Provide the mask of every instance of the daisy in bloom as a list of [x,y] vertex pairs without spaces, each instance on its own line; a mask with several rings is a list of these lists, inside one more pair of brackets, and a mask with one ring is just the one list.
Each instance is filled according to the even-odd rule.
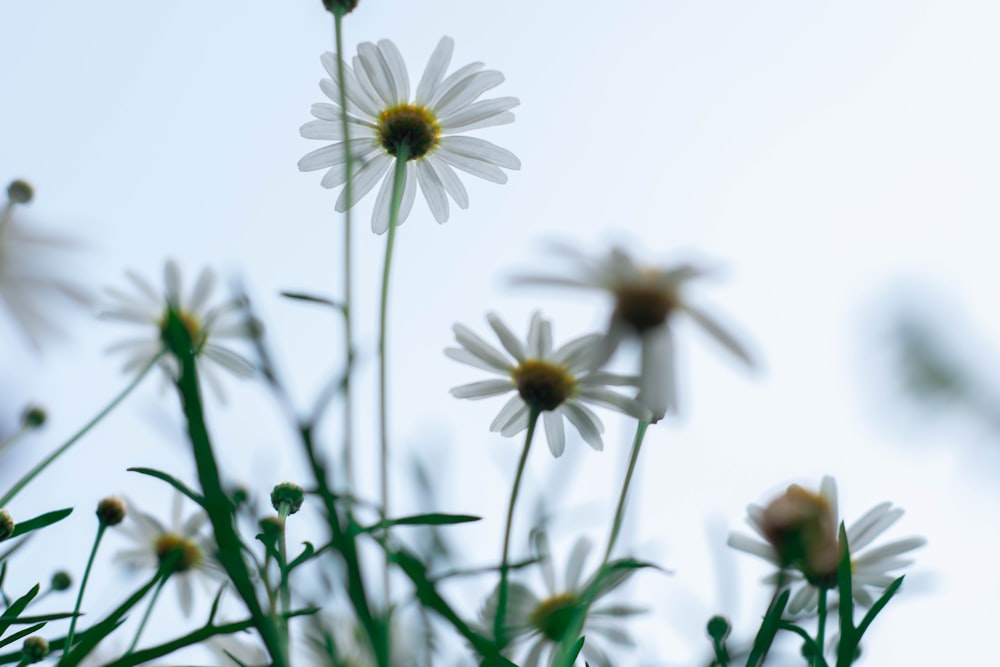
[[210,539],[201,533],[208,520],[208,515],[200,510],[186,519],[181,518],[182,495],[177,493],[174,498],[170,528],[166,527],[155,517],[135,509],[133,503],[128,502],[129,510],[125,520],[120,526],[120,530],[135,543],[134,547],[119,551],[115,556],[116,560],[131,569],[158,569],[167,558],[176,558],[175,567],[170,577],[176,584],[181,609],[185,615],[190,615],[193,602],[193,581],[200,578],[206,584],[224,577],[222,569],[213,555],[215,548]]
[[687,283],[707,274],[702,268],[687,264],[660,268],[644,267],[638,264],[621,248],[615,248],[604,258],[592,259],[570,248],[559,246],[555,249],[577,263],[577,277],[525,276],[516,279],[521,284],[539,284],[603,290],[614,296],[615,305],[602,346],[602,351],[595,359],[597,365],[604,365],[625,337],[636,337],[641,343],[641,373],[639,399],[650,409],[657,420],[677,406],[672,318],[682,311],[748,366],[753,366],[753,361],[743,345],[705,312],[691,303],[681,292]]
[[[398,223],[405,221],[413,205],[418,184],[435,219],[441,224],[449,219],[449,197],[463,209],[468,208],[468,195],[455,169],[501,184],[508,180],[502,169],[520,169],[520,161],[511,153],[483,139],[457,135],[476,129],[513,122],[511,111],[520,101],[512,97],[478,100],[483,93],[499,85],[505,78],[499,71],[483,70],[483,63],[472,63],[445,77],[454,47],[453,39],[444,36],[432,54],[411,102],[409,80],[405,63],[396,46],[390,40],[360,44],[352,66],[345,63],[345,82],[339,80],[336,54],[326,53],[320,59],[331,78],[322,80],[320,86],[332,103],[313,104],[312,113],[316,119],[301,126],[302,137],[336,142],[307,154],[297,163],[301,171],[327,170],[321,182],[327,188],[342,186],[347,179],[347,159],[341,115],[340,88],[344,85],[348,108],[348,130],[352,160],[352,204],[358,202],[383,178],[374,207],[371,229],[379,235],[388,230],[395,158],[405,146],[407,165]],[[346,189],[335,203],[340,213],[348,209]]]
[[[169,260],[165,267],[165,289],[162,294],[138,274],[130,271],[126,274],[138,292],[137,297],[114,288],[107,288],[108,294],[119,302],[116,306],[102,313],[102,317],[142,325],[146,330],[146,335],[116,344],[108,351],[123,351],[129,355],[123,371],[133,372],[146,366],[167,347],[164,338],[168,318],[172,312],[184,323],[194,343],[201,373],[221,397],[221,386],[211,366],[202,360],[209,360],[240,377],[252,377],[255,370],[250,362],[235,352],[214,342],[219,339],[252,339],[259,329],[257,323],[248,321],[240,300],[236,299],[211,307],[207,307],[216,279],[211,269],[203,269],[188,296],[184,298],[180,270],[175,262]],[[178,362],[172,355],[162,355],[159,364],[173,379],[179,375]]]
[[[515,640],[535,640],[523,661],[518,663],[523,667],[538,667],[544,664],[543,655],[552,650],[563,638],[576,611],[584,606],[583,594],[593,583],[596,573],[585,581],[580,581],[584,563],[592,548],[591,542],[585,538],[578,539],[573,548],[567,566],[563,584],[558,583],[544,534],[535,532],[534,539],[540,558],[547,594],[541,598],[523,584],[511,583],[505,619],[506,635]],[[623,647],[630,647],[635,644],[629,634],[615,625],[614,620],[644,613],[644,609],[622,605],[608,605],[590,607],[583,629],[586,639],[582,652],[586,662],[595,667],[610,667],[614,664],[605,653],[593,640],[600,637]],[[594,602],[604,597],[626,582],[637,570],[629,568],[608,576],[596,592]],[[494,626],[499,592],[496,588],[481,611],[481,624],[491,633]]]
[[70,282],[59,279],[54,269],[63,259],[58,251],[72,249],[73,243],[26,229],[15,215],[16,209],[31,202],[34,190],[25,181],[14,181],[7,188],[8,201],[0,208],[0,300],[30,343],[37,349],[41,335],[60,331],[51,318],[50,306],[57,306],[61,303],[89,304],[87,293]]
[[[820,584],[835,589],[838,553],[837,529],[839,525],[837,488],[834,478],[827,476],[822,479],[819,494],[813,493],[794,485],[781,497],[767,507],[748,505],[747,522],[765,541],[759,541],[740,533],[732,533],[728,540],[729,546],[762,558],[779,567],[789,567],[784,574],[785,579],[796,589],[789,600],[788,613],[795,614],[815,610],[818,604]],[[869,588],[879,594],[898,577],[894,572],[913,563],[912,559],[899,557],[927,543],[924,538],[916,536],[899,539],[875,548],[867,548],[903,515],[903,509],[893,507],[890,502],[883,502],[874,507],[845,529],[852,562],[852,596],[858,604],[869,607],[875,602]],[[822,529],[823,533],[807,530],[799,533],[801,539],[789,540],[790,532],[779,528],[789,525],[782,518],[803,513],[789,505],[819,508],[819,521],[809,523]],[[766,578],[765,582],[778,583],[777,573]],[[800,558],[794,558],[796,550]]]
[[480,399],[515,392],[491,424],[491,430],[509,438],[527,428],[531,409],[541,413],[550,450],[555,457],[561,456],[565,448],[564,418],[569,420],[587,443],[596,450],[602,450],[603,423],[584,403],[608,407],[642,420],[649,420],[649,411],[637,401],[608,389],[609,385],[635,385],[638,379],[594,370],[591,359],[602,337],[597,334],[576,338],[553,351],[551,323],[536,313],[532,316],[526,343],[522,343],[495,314],[489,313],[487,319],[508,354],[501,352],[463,325],[456,324],[453,331],[461,347],[445,349],[445,354],[451,358],[501,376],[501,378],[476,382],[453,388],[450,393],[457,398]]

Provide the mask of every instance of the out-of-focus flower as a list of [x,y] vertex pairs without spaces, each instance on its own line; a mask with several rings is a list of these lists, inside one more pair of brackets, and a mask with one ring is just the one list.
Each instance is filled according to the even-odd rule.
[[[346,82],[339,82],[336,54],[325,53],[321,60],[331,79],[321,80],[320,87],[333,103],[313,104],[312,113],[316,119],[301,126],[302,137],[336,142],[307,154],[298,163],[300,171],[327,170],[322,180],[323,187],[334,188],[346,183],[347,163],[340,103],[340,85],[346,87],[349,135],[353,168],[352,204],[360,200],[383,178],[373,211],[372,230],[379,235],[388,230],[395,159],[405,144],[408,161],[398,224],[406,220],[414,201],[418,184],[437,222],[445,222],[449,216],[449,195],[463,210],[469,206],[467,193],[454,168],[493,182],[505,183],[508,177],[501,169],[520,169],[520,161],[510,152],[484,140],[460,135],[471,130],[513,122],[512,108],[519,104],[518,98],[508,97],[476,101],[482,94],[500,84],[505,79],[499,71],[483,70],[483,63],[472,63],[445,77],[454,46],[453,39],[444,36],[433,53],[418,85],[412,102],[406,66],[396,46],[390,40],[360,44],[352,65],[344,64]],[[342,212],[348,209],[346,189],[336,202],[336,209]]]
[[[130,270],[127,275],[139,293],[136,297],[115,288],[108,288],[107,292],[118,302],[116,306],[102,312],[101,317],[137,324],[146,328],[147,335],[124,341],[113,346],[108,351],[124,351],[128,356],[123,372],[133,372],[144,367],[166,348],[165,329],[172,312],[184,324],[194,344],[201,374],[217,394],[222,395],[221,385],[211,365],[203,362],[208,359],[240,377],[250,377],[255,373],[252,364],[239,354],[214,342],[221,339],[252,339],[259,331],[259,324],[249,320],[240,299],[232,299],[216,306],[208,306],[216,280],[214,272],[207,268],[202,270],[188,297],[184,298],[180,270],[175,262],[169,260],[165,266],[165,290],[161,295],[149,282]],[[172,355],[164,354],[158,364],[175,380],[179,373],[178,361]]]
[[[376,667],[377,662],[362,628],[345,612],[324,610],[310,617],[310,627],[306,637],[307,659],[303,664],[326,665],[333,667]],[[393,614],[390,624],[390,648],[389,667],[415,667],[422,663],[420,658],[421,648],[412,628],[401,620],[398,611]]]
[[639,402],[606,388],[615,385],[636,385],[636,378],[592,370],[591,359],[601,338],[598,334],[575,338],[554,351],[552,345],[551,323],[536,313],[532,316],[526,343],[522,343],[495,314],[489,313],[487,319],[509,356],[501,352],[463,325],[455,324],[454,332],[460,348],[446,348],[445,354],[453,359],[502,376],[502,379],[485,380],[455,387],[450,393],[457,398],[480,399],[515,392],[491,424],[491,431],[499,431],[504,437],[510,437],[526,429],[532,408],[541,413],[550,450],[556,458],[563,453],[565,446],[564,416],[576,428],[587,443],[596,450],[601,450],[603,425],[597,415],[587,407],[586,403],[608,407],[642,420],[649,420],[650,414]]
[[254,641],[250,634],[243,633],[239,634],[217,635],[208,640],[206,645],[213,655],[215,659],[212,664],[221,667],[266,667],[271,664],[268,654],[260,644]]
[[114,557],[117,561],[132,569],[158,569],[170,558],[174,563],[174,569],[170,577],[176,584],[180,606],[185,615],[190,615],[193,603],[193,580],[200,579],[206,584],[222,579],[222,569],[214,557],[215,548],[210,539],[201,532],[208,520],[207,514],[199,510],[186,519],[182,519],[182,495],[175,494],[170,527],[164,526],[157,518],[136,509],[134,503],[129,502],[128,520],[120,525],[119,529],[135,543],[134,547],[119,551]]
[[[731,533],[728,543],[731,547],[760,557],[780,568],[786,567],[784,578],[795,590],[788,603],[788,613],[795,614],[811,611],[817,607],[819,594],[818,585],[835,589],[838,547],[837,528],[839,524],[836,481],[827,475],[822,480],[818,496],[795,486],[766,508],[751,503],[747,510],[747,523],[767,542],[760,542],[741,533]],[[874,600],[868,588],[881,592],[899,576],[891,572],[912,564],[913,560],[899,557],[927,543],[926,539],[917,536],[899,539],[875,548],[866,548],[902,516],[904,510],[892,507],[891,502],[882,502],[845,529],[852,561],[852,596],[860,605],[871,606]],[[789,519],[785,526],[801,526],[797,531],[781,532],[782,517]],[[777,583],[781,574],[775,573],[764,580],[768,583]],[[806,494],[813,497],[806,502]]]
[[[553,568],[546,538],[540,531],[534,535],[547,591],[547,596],[540,597],[524,585],[516,582],[509,585],[507,609],[504,620],[506,635],[515,641],[522,640],[534,641],[525,658],[519,664],[523,667],[538,667],[544,664],[543,656],[554,648],[564,637],[576,612],[584,609],[583,593],[589,589],[598,573],[581,583],[580,579],[584,564],[593,544],[585,538],[578,539],[573,548],[567,566],[564,583],[561,587]],[[598,637],[609,640],[621,647],[632,647],[634,643],[630,635],[615,624],[616,620],[642,614],[645,609],[624,605],[591,606],[582,631],[587,637],[582,653],[587,662],[595,667],[609,667],[622,661],[612,662],[607,655],[593,640]],[[630,568],[616,571],[606,577],[595,592],[593,603],[604,597],[626,582],[637,570]],[[485,632],[492,633],[495,623],[499,593],[496,587],[481,611],[481,623]]]
[[613,248],[606,257],[593,259],[569,247],[557,246],[556,250],[578,264],[575,278],[543,275],[517,277],[517,283],[548,285],[605,290],[615,298],[615,305],[600,353],[594,360],[600,366],[609,359],[623,339],[630,336],[641,341],[641,373],[639,399],[650,408],[657,420],[668,412],[676,409],[677,400],[673,334],[670,323],[677,313],[683,312],[748,366],[754,366],[751,356],[737,339],[700,308],[693,305],[682,293],[686,284],[706,274],[703,269],[689,264],[658,268],[640,266],[622,248]]
[[46,235],[34,229],[27,229],[15,214],[18,207],[29,203],[33,197],[32,187],[23,181],[15,181],[7,187],[8,200],[0,209],[0,299],[30,344],[37,349],[44,335],[63,332],[63,328],[54,320],[53,311],[65,304],[85,305],[91,302],[87,292],[75,284],[60,277],[56,266],[65,259],[62,251],[72,250],[76,244],[64,239]]

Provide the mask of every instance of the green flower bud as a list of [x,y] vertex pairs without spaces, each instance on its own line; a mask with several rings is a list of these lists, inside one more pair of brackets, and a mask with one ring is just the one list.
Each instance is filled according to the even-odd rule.
[[299,511],[304,499],[304,491],[302,487],[290,482],[287,482],[276,485],[271,492],[271,500],[273,508],[280,513],[283,512],[287,515],[293,514]]
[[67,571],[60,570],[53,573],[50,583],[51,589],[55,591],[65,591],[71,588],[73,581],[71,576]]
[[259,526],[263,534],[270,538],[275,538],[280,535],[283,529],[284,523],[283,519],[279,516],[270,516],[264,518],[259,521]]
[[707,624],[707,632],[710,637],[717,642],[721,643],[727,638],[731,630],[731,625],[727,619],[720,615],[711,617]]
[[4,509],[0,509],[0,541],[7,539],[13,534],[15,527],[15,523],[10,513]]
[[38,406],[28,406],[22,414],[22,422],[25,427],[30,428],[38,428],[44,425],[47,418],[47,415],[44,409]]
[[101,523],[106,526],[114,526],[122,522],[126,515],[127,511],[127,507],[125,501],[121,498],[117,496],[109,496],[99,502],[96,513]]
[[22,180],[15,180],[8,185],[7,192],[8,197],[11,203],[18,204],[22,204],[29,203],[33,198],[33,189],[31,185]]
[[357,7],[359,0],[322,0],[325,9],[333,14],[346,15],[352,11]]
[[43,637],[36,635],[26,638],[23,644],[22,651],[25,659],[30,663],[36,663],[41,661],[49,653],[49,642]]

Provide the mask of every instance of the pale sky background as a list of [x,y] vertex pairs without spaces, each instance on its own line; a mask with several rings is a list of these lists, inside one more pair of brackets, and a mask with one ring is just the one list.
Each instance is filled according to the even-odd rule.
[[[502,399],[474,403],[452,400],[447,390],[481,375],[442,356],[456,321],[486,335],[485,311],[495,310],[522,336],[534,308],[553,318],[557,343],[603,325],[609,305],[599,296],[509,287],[510,275],[547,269],[544,242],[556,238],[598,253],[618,241],[652,263],[693,256],[721,269],[693,293],[746,338],[762,361],[762,371],[748,374],[688,322],[677,326],[684,405],[681,417],[652,428],[641,458],[623,549],[665,565],[674,575],[640,574],[627,593],[653,611],[636,629],[642,648],[620,659],[620,665],[691,665],[707,654],[704,623],[713,612],[732,616],[738,639],[753,633],[769,592],[757,581],[769,568],[724,546],[727,528],[741,529],[746,503],[765,501],[793,481],[816,488],[823,474],[836,476],[847,521],[886,499],[907,510],[883,540],[919,534],[928,537],[901,593],[871,629],[862,665],[982,664],[983,642],[1000,622],[998,451],[989,433],[968,424],[931,422],[895,401],[886,332],[899,299],[926,305],[945,331],[957,317],[988,341],[1000,334],[996,297],[1000,162],[998,4],[967,0],[580,3],[366,0],[345,22],[347,52],[363,41],[394,40],[415,82],[442,34],[456,39],[452,69],[476,60],[505,73],[506,83],[486,96],[518,96],[517,123],[474,133],[515,152],[524,165],[504,186],[464,177],[472,205],[438,226],[420,198],[398,236],[392,300],[393,439],[401,483],[411,451],[435,461],[440,510],[482,515],[484,521],[449,532],[473,565],[498,558],[505,507],[520,443],[487,432]],[[190,281],[204,264],[248,282],[290,384],[304,407],[341,360],[340,322],[326,312],[279,298],[281,288],[340,295],[341,221],[317,173],[299,174],[296,160],[321,144],[297,135],[321,95],[319,54],[332,48],[332,21],[315,2],[8,2],[0,3],[0,91],[0,181],[28,178],[38,195],[24,216],[44,229],[79,238],[85,247],[72,278],[97,292],[132,268],[160,283],[164,259],[177,257]],[[81,574],[94,527],[92,508],[105,494],[124,493],[166,518],[171,493],[159,483],[124,471],[128,466],[154,466],[193,480],[175,402],[155,378],[10,506],[16,518],[73,505],[77,513],[27,547],[7,575],[9,593],[63,567]],[[50,425],[12,450],[0,471],[3,488],[101,408],[128,381],[103,349],[133,330],[80,312],[63,316],[72,336],[35,357],[4,320],[3,414],[9,424],[29,399],[49,407]],[[593,453],[577,437],[557,461],[540,440],[531,456],[515,551],[526,555],[526,532],[542,485],[565,480],[566,492],[552,503],[558,571],[577,533],[604,541],[628,451],[628,426],[606,412],[606,451]],[[261,385],[227,380],[228,403],[211,405],[214,440],[230,476],[252,484],[263,498],[275,482],[302,478],[301,456]],[[355,216],[360,365],[358,439],[374,452],[376,297],[384,239],[369,232],[370,195]],[[446,592],[471,618],[492,584],[484,580]],[[115,571],[107,559],[95,571],[94,604],[115,602],[125,589],[107,583]],[[739,576],[738,590],[720,591],[716,561]],[[985,370],[998,366],[995,348],[969,353]],[[394,513],[412,510],[412,493],[396,490]],[[372,456],[365,456],[369,497],[377,497]],[[331,448],[339,431],[335,410],[328,421]]]

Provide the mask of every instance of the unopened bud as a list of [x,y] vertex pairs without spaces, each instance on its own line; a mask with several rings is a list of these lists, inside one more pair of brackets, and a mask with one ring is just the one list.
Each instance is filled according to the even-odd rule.
[[72,585],[72,577],[68,572],[61,570],[55,572],[52,576],[50,583],[51,589],[55,591],[64,591],[69,589]]
[[30,663],[36,663],[45,658],[49,651],[49,642],[43,637],[36,635],[29,637],[24,641],[22,649],[24,660]]
[[286,482],[276,485],[273,489],[270,496],[273,508],[280,513],[284,511],[285,515],[291,515],[299,511],[304,499],[304,491],[302,487],[293,483]]
[[127,507],[125,502],[121,497],[115,496],[109,496],[99,502],[96,513],[101,523],[106,526],[114,526],[122,522],[126,515],[127,511]]
[[0,541],[4,540],[12,536],[15,529],[15,523],[10,513],[4,509],[0,509]]
[[777,553],[783,567],[793,566],[799,568],[809,580],[828,580],[837,570],[839,554],[836,532],[835,517],[828,501],[821,495],[808,491],[797,485],[791,485],[785,493],[774,500],[764,509],[760,522],[762,531]]
[[716,615],[709,619],[707,626],[707,634],[715,641],[721,643],[728,637],[731,629],[731,625],[727,619],[720,615]]
[[359,0],[322,0],[325,9],[333,14],[346,15],[352,11],[357,7]]
[[15,180],[8,185],[7,192],[8,197],[11,203],[18,204],[23,204],[28,203],[32,200],[34,195],[32,186],[24,180]]
[[45,410],[38,406],[29,406],[22,414],[22,422],[25,427],[34,429],[43,426],[47,418],[47,414]]

